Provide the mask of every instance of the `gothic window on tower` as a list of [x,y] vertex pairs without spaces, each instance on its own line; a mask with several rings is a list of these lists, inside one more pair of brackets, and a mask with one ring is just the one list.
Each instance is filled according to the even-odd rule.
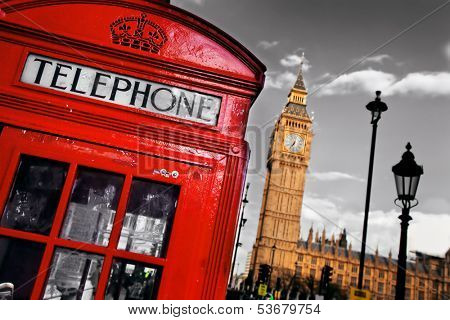
[[405,300],[407,300],[411,299],[411,290],[407,288],[405,290]]
[[424,291],[420,290],[418,292],[418,299],[420,300],[424,300]]
[[434,281],[433,284],[433,289],[438,290],[439,284],[439,282],[438,281]]

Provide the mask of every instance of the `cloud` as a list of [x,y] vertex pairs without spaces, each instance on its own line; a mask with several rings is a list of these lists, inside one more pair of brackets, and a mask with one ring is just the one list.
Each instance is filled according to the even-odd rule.
[[[332,233],[339,234],[345,226],[348,236],[348,241],[352,243],[353,250],[360,251],[363,219],[363,212],[353,212],[344,210],[329,198],[322,198],[317,195],[306,193],[304,201],[301,224],[302,228],[302,238],[306,239],[310,226],[314,225],[314,231],[320,231],[325,228],[327,232],[327,237],[331,237]],[[450,214],[445,214],[427,213],[418,211],[414,211],[412,215],[413,219],[410,225],[408,237],[408,250],[412,251],[416,250],[435,255],[443,256],[450,246],[450,236],[447,230],[450,223]],[[370,211],[367,245],[367,252],[373,253],[378,246],[380,254],[387,255],[390,249],[396,259],[399,244],[400,232],[400,220],[397,218],[399,214],[398,210],[393,209],[388,211],[376,210]],[[430,236],[430,230],[433,230],[433,236]]]
[[371,93],[376,90],[382,90],[384,95],[404,95],[408,94],[438,96],[446,96],[450,95],[450,72],[417,72],[408,74],[400,80],[393,74],[381,71],[370,69],[366,69],[341,75],[331,82],[323,85],[320,90],[320,84],[317,88],[318,94],[323,96],[328,95],[343,95],[352,94],[360,92]]
[[381,55],[377,55],[371,56],[365,59],[364,60],[362,63],[374,63],[383,64],[384,60],[392,60],[392,58],[390,55],[386,54],[379,54]]
[[418,72],[416,73],[411,73],[402,79],[393,84],[386,92],[387,95],[400,94],[406,95],[407,94],[414,94],[436,96],[450,96],[450,72],[432,72],[424,73]]
[[351,180],[355,181],[364,182],[365,180],[355,176],[346,173],[334,171],[329,171],[331,172],[314,172],[310,174],[310,177],[317,180],[322,181],[330,181],[347,180]]
[[303,56],[293,53],[295,54],[290,54],[286,56],[280,60],[280,64],[285,67],[290,67],[299,66],[303,61],[303,68],[304,72],[309,70],[311,66],[308,60]]
[[268,88],[283,89],[291,87],[294,83],[297,77],[294,73],[287,71],[285,71],[281,73],[279,72],[268,72],[267,75],[265,87]]
[[260,47],[265,50],[269,49],[278,45],[280,43],[277,41],[273,41],[271,42],[263,40],[264,41],[260,41],[257,45],[257,47]]
[[291,54],[285,57],[280,60],[281,65],[285,66],[286,67],[298,66],[303,61],[302,56],[300,56],[295,54]]
[[342,95],[351,94],[357,92],[369,92],[371,93],[376,90],[382,90],[384,95],[384,90],[390,86],[395,82],[396,78],[393,74],[386,73],[381,71],[367,69],[341,75],[331,82],[323,86],[318,93],[321,95]]

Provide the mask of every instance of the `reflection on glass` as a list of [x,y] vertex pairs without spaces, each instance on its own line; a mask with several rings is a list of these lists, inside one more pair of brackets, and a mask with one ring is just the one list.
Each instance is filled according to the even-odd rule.
[[179,190],[178,186],[164,184],[136,179],[133,179],[127,209],[122,228],[118,248],[137,253],[160,257],[164,256],[170,232],[171,225],[176,207]]
[[110,235],[124,179],[124,177],[116,174],[101,171],[87,168],[79,168],[73,188],[64,223],[61,233],[62,238],[91,243],[103,246],[108,245]]
[[14,295],[13,297],[15,300],[30,299],[31,294],[41,261],[45,248],[45,244],[22,240],[3,237],[0,237],[0,283],[8,282],[14,284]]
[[51,228],[63,185],[67,174],[68,164],[40,158],[28,156],[21,156],[18,171],[15,178],[14,185],[11,192],[1,220],[1,226],[14,229],[48,235]]
[[155,299],[160,272],[157,268],[137,263],[119,260],[114,260],[113,262],[107,289],[105,295],[105,299],[110,300],[148,300]]
[[57,248],[54,255],[49,276],[47,282],[43,299],[46,300],[91,300],[94,298],[103,261],[103,257],[98,255],[74,251],[67,249]]

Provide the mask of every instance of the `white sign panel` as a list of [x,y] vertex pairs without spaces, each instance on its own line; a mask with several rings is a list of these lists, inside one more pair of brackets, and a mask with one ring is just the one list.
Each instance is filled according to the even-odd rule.
[[149,81],[60,60],[39,55],[29,54],[20,80],[25,83],[107,102],[138,109],[146,110],[150,112],[164,114],[170,116],[211,125],[217,125],[221,102],[219,97],[209,95]]

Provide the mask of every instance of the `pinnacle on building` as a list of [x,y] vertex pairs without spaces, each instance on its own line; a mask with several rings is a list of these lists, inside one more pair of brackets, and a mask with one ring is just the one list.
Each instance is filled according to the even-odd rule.
[[251,268],[257,276],[260,265],[267,264],[273,267],[271,275],[271,285],[275,283],[278,277],[288,276],[293,274],[297,257],[296,249],[300,234],[300,221],[306,173],[309,164],[311,143],[313,135],[311,130],[312,122],[308,114],[306,106],[308,93],[303,78],[303,61],[300,66],[297,78],[288,95],[287,101],[276,123],[272,134],[267,162],[267,172],[256,238],[252,253]]
[[[256,281],[261,264],[274,267],[270,275],[270,287],[274,289],[275,283],[281,283],[282,288],[288,289],[294,274],[299,278],[313,278],[316,282],[320,282],[321,268],[326,265],[332,266],[335,271],[332,282],[345,289],[355,285],[358,274],[360,252],[352,250],[352,244],[347,241],[347,232],[344,228],[336,237],[333,232],[328,239],[324,228],[321,235],[311,227],[306,240],[300,239],[301,213],[306,173],[309,164],[311,143],[313,135],[311,128],[312,122],[307,111],[307,90],[303,79],[302,64],[295,83],[289,93],[287,101],[275,125],[271,140],[267,163],[267,171],[256,239],[253,247],[250,270]],[[450,270],[450,248],[444,258],[432,256],[417,252],[415,263],[408,262],[407,273],[410,284],[406,293],[407,299],[449,299],[444,287],[448,281],[447,271]],[[366,255],[366,266],[364,288],[370,291],[376,299],[394,299],[397,263],[390,252],[388,257],[381,256],[377,249],[374,253]]]

